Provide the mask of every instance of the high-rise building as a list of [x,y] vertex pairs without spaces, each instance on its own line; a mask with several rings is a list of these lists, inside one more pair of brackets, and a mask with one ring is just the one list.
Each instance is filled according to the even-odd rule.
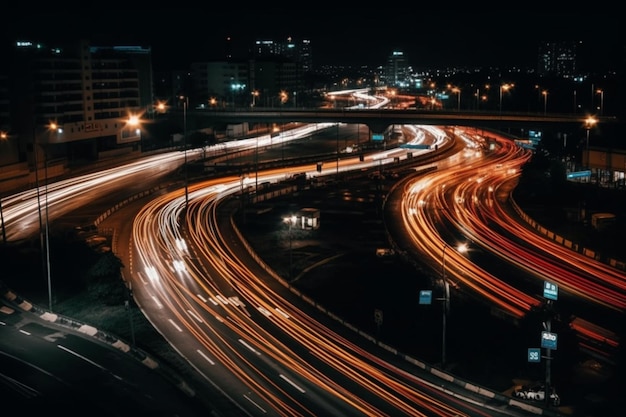
[[572,41],[560,41],[556,42],[543,42],[539,47],[537,72],[539,76],[554,76],[564,78],[573,78],[577,76],[577,48],[578,42]]
[[16,42],[9,79],[10,89],[8,96],[11,103],[10,119],[11,135],[18,138],[21,158],[31,166],[40,156],[40,151],[46,159],[63,160],[68,164],[82,160],[95,160],[104,154],[136,150],[140,146],[141,138],[139,126],[130,126],[131,115],[137,116],[149,109],[153,102],[151,49],[135,46],[111,46],[103,47],[91,46],[88,41],[79,41],[59,47],[53,47],[28,41]]
[[216,61],[192,63],[191,68],[193,91],[193,101],[197,106],[206,105],[221,107],[228,106],[243,106],[245,102],[251,100],[250,90],[249,69],[248,61],[240,61],[230,60],[228,61]]
[[313,54],[311,41],[308,39],[295,40],[290,36],[285,41],[263,40],[256,40],[253,52],[253,59],[260,59],[281,56],[286,58],[296,63],[298,72],[304,74],[313,71]]
[[410,78],[410,67],[407,59],[403,51],[393,50],[387,60],[382,80],[387,86],[394,87],[400,87],[405,86]]

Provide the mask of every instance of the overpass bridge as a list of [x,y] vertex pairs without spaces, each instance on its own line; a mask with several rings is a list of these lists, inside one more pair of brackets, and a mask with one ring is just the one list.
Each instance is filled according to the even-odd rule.
[[[367,125],[373,133],[382,133],[390,126],[396,124],[416,124],[453,126],[458,125],[482,128],[500,129],[504,128],[565,129],[587,128],[590,115],[584,114],[545,114],[508,112],[446,111],[436,110],[352,108],[330,109],[317,108],[313,109],[255,109],[248,109],[233,110],[225,109],[198,109],[187,112],[187,118],[194,118],[198,122],[202,123],[202,119],[228,123],[286,123],[293,122],[312,123],[335,122]],[[619,123],[618,118],[609,116],[593,116],[596,123]]]

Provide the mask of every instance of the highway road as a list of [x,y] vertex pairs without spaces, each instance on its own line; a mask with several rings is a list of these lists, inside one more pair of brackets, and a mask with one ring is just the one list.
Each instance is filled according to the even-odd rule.
[[[223,384],[228,395],[250,415],[274,412],[278,415],[320,415],[330,411],[336,415],[382,415],[402,412],[407,414],[468,415],[506,415],[520,410],[525,404],[513,404],[514,408],[493,408],[492,404],[457,401],[460,395],[450,391],[450,385],[443,390],[428,380],[430,369],[418,377],[420,365],[410,371],[396,367],[364,350],[359,341],[350,341],[320,323],[319,312],[312,301],[313,313],[301,306],[306,297],[296,294],[269,271],[262,271],[246,262],[245,250],[233,251],[231,237],[223,232],[223,223],[233,211],[220,212],[220,203],[241,192],[244,186],[244,177],[232,176],[189,185],[189,205],[185,205],[185,190],[163,191],[140,207],[132,204],[139,212],[129,230],[122,231],[118,242],[132,242],[131,250],[127,252],[131,273],[126,278],[132,281],[138,303],[160,331],[183,352],[185,357],[211,382]],[[406,150],[388,150],[360,161],[358,157],[337,159],[336,173],[381,166],[406,156]],[[305,172],[311,176],[319,175],[314,166],[309,165],[288,170],[275,169],[257,173],[261,183],[284,181],[294,172]],[[480,158],[480,149],[472,149],[472,155],[454,156],[458,159]],[[449,254],[449,271],[456,270],[454,254]],[[442,245],[439,241],[434,259],[439,259]],[[424,131],[435,142],[446,136],[437,136]],[[47,202],[58,204],[54,198],[50,194]],[[247,146],[259,146],[257,139]]]
[[[237,389],[229,395],[245,407],[257,407],[266,412],[271,407],[279,413],[296,409],[303,413],[319,411],[305,399],[279,396],[269,388],[291,386],[302,394],[312,392],[321,398],[335,397],[341,400],[344,384],[336,385],[315,376],[320,369],[327,369],[353,381],[357,374],[359,383],[349,391],[355,393],[368,389],[361,401],[377,396],[388,407],[413,409],[417,414],[434,409],[443,414],[451,399],[427,398],[420,400],[393,382],[397,376],[387,381],[388,385],[397,387],[388,393],[376,381],[364,382],[373,375],[383,378],[381,370],[372,369],[350,349],[346,351],[345,342],[334,341],[338,336],[321,328],[292,301],[285,299],[268,286],[277,278],[260,271],[251,271],[244,252],[233,254],[228,242],[231,238],[222,236],[223,227],[211,226],[219,216],[218,201],[242,192],[244,186],[243,179],[233,176],[194,184],[189,187],[189,206],[185,209],[183,192],[178,190],[147,203],[135,218],[131,239],[133,243],[131,272],[135,296],[145,311],[171,309],[177,321],[156,320],[155,325],[171,340],[182,339],[179,345],[193,349],[184,356],[200,366],[205,376],[217,371],[219,379],[224,371],[229,375],[257,374],[268,382],[264,385],[255,384],[247,390]],[[276,368],[274,378],[267,374],[264,366],[253,364],[248,351],[242,364],[242,351],[251,350],[264,365],[270,359]],[[289,171],[274,170],[259,173],[262,183],[288,178]],[[355,411],[375,414],[391,412],[367,402],[354,403]],[[319,352],[320,344],[346,360],[338,362]],[[304,361],[305,352],[292,357],[291,352],[302,349],[303,344],[306,352],[318,352],[314,358]],[[221,336],[216,346],[216,325],[220,335],[228,334],[226,326],[235,333],[225,340]],[[315,175],[315,165],[294,171]],[[274,328],[262,323],[265,319],[281,330],[277,334],[267,332]],[[313,370],[306,365],[316,361],[320,362]],[[217,363],[226,364],[226,369],[214,369]],[[366,164],[375,159],[370,156],[361,162]],[[396,398],[397,392],[403,392],[406,398]],[[349,163],[342,159],[339,170],[344,170],[343,165]],[[226,219],[233,213],[231,209],[226,211]],[[298,350],[293,344],[295,340],[301,346]],[[327,399],[323,404],[334,404]]]
[[10,297],[3,290],[0,302],[0,403],[4,415],[32,414],[47,409],[63,410],[64,415],[122,416],[149,412],[154,415],[198,416],[203,407],[190,387],[184,387],[184,380],[177,381],[162,372],[162,367],[148,355],[128,345],[111,335],[107,335],[87,324],[72,322],[68,318],[62,325],[55,315],[36,308],[23,299]]

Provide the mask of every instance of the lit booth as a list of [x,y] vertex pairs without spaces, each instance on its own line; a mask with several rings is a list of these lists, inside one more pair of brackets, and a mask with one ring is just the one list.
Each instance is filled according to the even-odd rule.
[[296,214],[296,225],[303,230],[317,230],[320,226],[320,210],[316,208],[301,208]]

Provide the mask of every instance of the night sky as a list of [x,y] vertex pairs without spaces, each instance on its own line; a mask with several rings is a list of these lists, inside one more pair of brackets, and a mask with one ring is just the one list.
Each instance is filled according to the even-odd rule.
[[[534,66],[540,41],[576,40],[598,43],[598,59],[611,59],[611,51],[615,44],[625,44],[624,30],[620,29],[619,14],[554,14],[521,12],[481,13],[467,13],[457,10],[435,11],[421,11],[408,8],[386,8],[379,4],[375,7],[362,5],[358,10],[340,10],[336,7],[308,9],[300,4],[289,3],[296,10],[275,7],[237,8],[208,4],[205,8],[196,9],[166,8],[147,8],[143,10],[120,9],[76,12],[72,9],[50,12],[12,10],[3,15],[1,28],[4,48],[18,38],[42,41],[52,44],[66,40],[89,39],[93,45],[111,45],[116,44],[148,46],[152,48],[153,64],[156,70],[187,69],[190,62],[224,58],[226,38],[230,38],[235,55],[246,56],[246,51],[255,39],[262,38],[281,40],[291,35],[295,40],[307,38],[312,41],[315,66],[332,64],[351,65],[383,65],[392,49],[402,50],[415,68],[442,68],[448,66]],[[222,11],[211,12],[211,6]]]

